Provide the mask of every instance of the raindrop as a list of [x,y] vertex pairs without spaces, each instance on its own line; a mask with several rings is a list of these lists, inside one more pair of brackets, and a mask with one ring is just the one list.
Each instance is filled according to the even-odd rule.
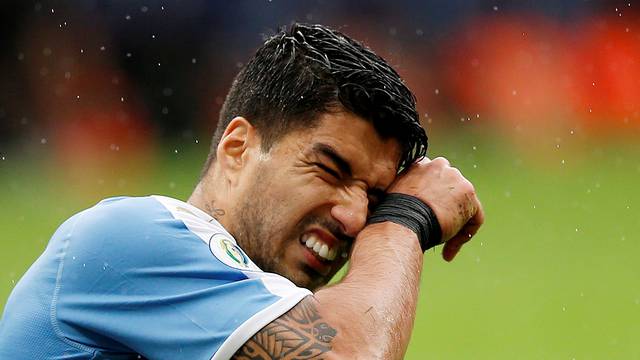
[[473,166],[474,169],[478,167],[477,166],[475,163]]
[[475,145],[471,148],[474,150],[477,150],[477,147]]
[[165,87],[162,91],[163,95],[167,97],[172,96],[173,92],[173,89],[168,87]]
[[197,62],[196,58],[192,58],[191,60],[192,64],[195,64]]
[[436,88],[434,91],[436,95],[438,95],[440,91],[438,91],[440,90]]
[[152,34],[151,37],[153,39],[155,39],[155,34]]
[[84,53],[84,50],[82,49],[80,49],[80,53]]
[[563,313],[565,310],[566,312],[566,308],[564,305],[562,308]]
[[5,156],[3,156],[0,158],[4,161],[6,159]]
[[574,130],[571,130],[570,133],[572,136],[574,134]]
[[76,256],[73,256],[72,259],[75,260],[76,258]]
[[161,6],[161,10],[164,10],[165,9],[164,6]]
[[131,17],[128,13],[125,17],[126,20],[130,20],[131,18]]
[[126,55],[126,57],[130,58],[132,55],[130,52],[127,52]]
[[124,97],[121,97],[120,101],[121,99],[121,102],[124,102]]
[[52,54],[52,50],[50,48],[46,47],[44,48],[43,48],[42,52],[44,56],[50,56]]
[[199,140],[197,139],[195,139],[195,143],[198,144],[199,142]]
[[494,5],[493,8],[494,11],[498,11],[499,9],[497,5]]
[[45,144],[47,143],[47,139],[45,138],[41,138],[40,142],[41,144]]
[[565,160],[563,160],[565,159],[561,160],[561,164],[565,164]]
[[76,98],[79,99],[80,99],[80,95],[77,95]]
[[173,189],[177,186],[176,185],[174,182],[170,182],[169,185],[170,188]]
[[83,265],[83,268],[86,267],[86,263],[83,263],[82,267]]
[[424,31],[422,29],[418,28],[417,30],[416,28],[416,32],[415,30],[417,36],[422,36],[424,35]]
[[102,51],[103,51],[107,48],[105,46],[101,46],[100,49]]
[[167,115],[169,113],[169,109],[167,107],[163,107],[161,111],[163,115]]
[[146,6],[142,6],[140,9],[141,12],[146,13],[148,11],[148,7]]
[[512,95],[515,95],[513,96],[517,95],[517,90],[513,89],[515,90],[512,90]]
[[305,17],[306,19],[310,21],[313,20],[313,14],[309,13],[307,13]]
[[580,230],[577,228],[575,228],[575,232],[578,232]]
[[25,57],[23,53],[19,53],[17,56],[17,59],[20,61],[24,60],[24,56]]
[[174,149],[174,153],[176,153],[177,155],[178,151],[177,149],[176,149]]
[[71,78],[71,73],[67,71],[64,75],[65,79],[67,79],[67,80]]

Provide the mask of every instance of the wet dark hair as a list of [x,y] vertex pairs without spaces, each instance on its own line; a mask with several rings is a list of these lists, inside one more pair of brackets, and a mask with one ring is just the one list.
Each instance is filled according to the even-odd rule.
[[314,127],[320,114],[345,109],[371,122],[382,139],[395,138],[401,146],[402,152],[398,172],[426,154],[427,136],[420,124],[414,96],[397,73],[382,58],[352,39],[337,31],[321,25],[309,25],[296,23],[267,40],[237,75],[222,107],[216,131],[213,137],[209,156],[204,168],[203,175],[216,155],[216,148],[227,126],[234,117],[241,116],[247,119],[257,130],[261,138],[261,147],[266,153],[279,138],[293,130]]

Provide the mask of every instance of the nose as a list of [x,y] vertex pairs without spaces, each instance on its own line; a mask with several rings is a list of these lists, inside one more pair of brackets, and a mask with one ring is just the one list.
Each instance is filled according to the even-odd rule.
[[350,237],[355,237],[365,226],[368,213],[368,198],[366,192],[361,189],[345,189],[342,197],[335,204],[331,210],[332,217],[340,223],[344,234]]

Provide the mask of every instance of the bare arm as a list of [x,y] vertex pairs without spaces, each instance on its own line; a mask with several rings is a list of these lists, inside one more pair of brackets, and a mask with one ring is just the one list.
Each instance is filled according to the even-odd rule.
[[[233,359],[401,359],[406,351],[414,321],[423,256],[415,234],[405,227],[389,222],[367,225],[358,235],[352,251],[349,271],[341,283],[320,290],[305,299],[287,313],[268,325],[252,337],[235,355]],[[443,255],[446,260],[451,260],[464,242],[468,241],[483,222],[482,211],[472,186],[455,168],[451,168],[445,159],[431,162],[427,159],[417,165],[392,186],[391,191],[402,192],[420,197],[433,208],[443,228],[443,240],[451,240],[451,244],[447,243]]]

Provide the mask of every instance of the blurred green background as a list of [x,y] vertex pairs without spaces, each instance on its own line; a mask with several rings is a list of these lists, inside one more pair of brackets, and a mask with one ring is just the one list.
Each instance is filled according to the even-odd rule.
[[[426,254],[418,313],[407,359],[640,359],[640,312],[639,219],[640,193],[637,188],[640,171],[640,147],[632,141],[584,144],[586,152],[561,151],[552,158],[525,157],[513,152],[513,147],[494,137],[463,135],[433,135],[432,156],[445,155],[473,181],[485,206],[487,220],[480,233],[463,250],[454,262],[446,263],[440,258],[439,248]],[[51,164],[33,159],[5,160],[0,171],[0,187],[3,191],[0,220],[3,236],[0,264],[0,305],[4,302],[16,281],[43,249],[55,228],[69,216],[107,196],[161,194],[187,199],[207,152],[204,145],[195,145],[177,152],[166,150],[154,171],[135,178],[130,171],[117,171],[104,178],[87,179],[93,193],[79,192]]]
[[445,156],[474,183],[486,210],[486,224],[451,264],[441,260],[439,248],[426,253],[419,306],[408,359],[640,359],[640,145],[640,18],[635,2],[589,1],[395,1],[308,1],[279,0],[219,2],[196,1],[98,2],[15,1],[7,3],[0,17],[5,29],[0,35],[0,267],[0,309],[24,272],[44,249],[52,233],[67,217],[110,196],[161,194],[186,200],[197,180],[222,101],[234,75],[266,35],[294,20],[329,24],[364,42],[394,65],[418,98],[418,109],[430,138],[429,157]]

